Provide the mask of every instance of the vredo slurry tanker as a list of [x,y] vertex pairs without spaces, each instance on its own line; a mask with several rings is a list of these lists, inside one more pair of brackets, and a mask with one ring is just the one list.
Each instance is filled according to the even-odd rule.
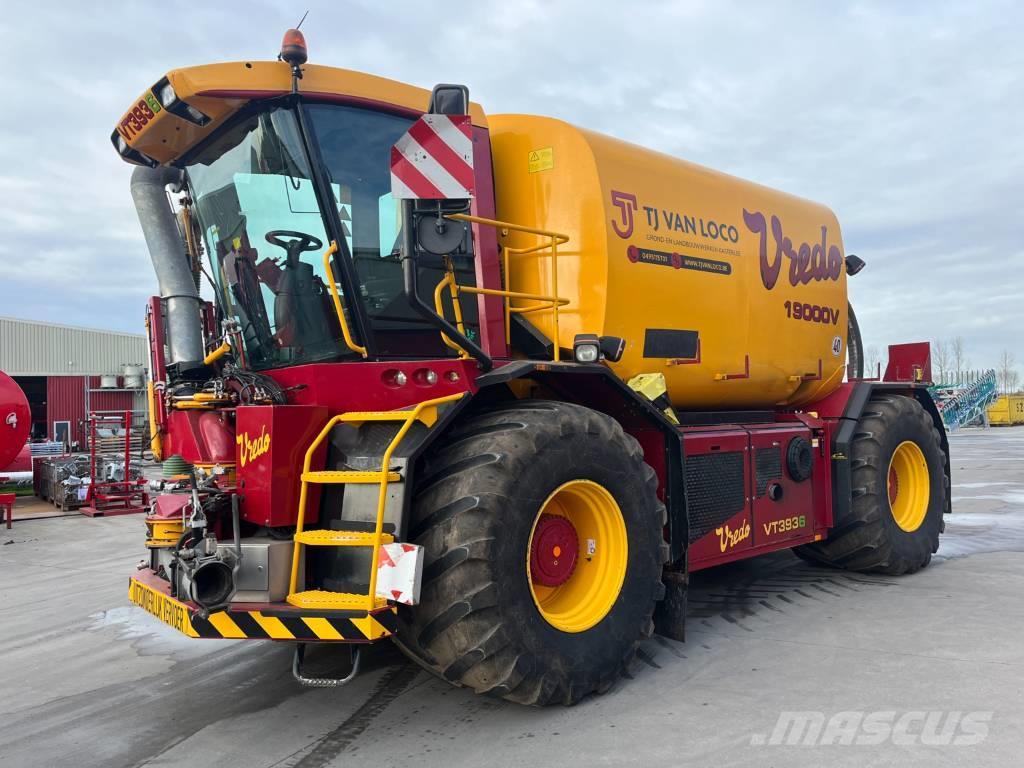
[[[414,660],[453,683],[525,704],[571,703],[610,686],[651,631],[682,637],[688,572],[785,548],[813,561],[858,571],[905,574],[929,564],[950,505],[948,448],[941,421],[925,387],[927,360],[908,364],[899,380],[864,380],[857,325],[847,303],[847,280],[864,262],[844,252],[838,222],[828,208],[548,118],[486,114],[461,85],[438,85],[432,92],[369,75],[309,64],[302,34],[288,31],[279,61],[224,63],[170,71],[133,103],[110,138],[123,160],[136,164],[131,189],[160,286],[146,313],[151,355],[152,444],[156,456],[182,458],[189,478],[177,492],[159,496],[147,521],[149,557],[130,578],[130,599],[189,636],[267,639],[295,643],[295,677],[321,686],[350,680],[364,645],[392,638]],[[303,648],[310,642],[350,643],[354,667],[342,681],[303,675]],[[210,281],[214,302],[200,298],[199,280]]]

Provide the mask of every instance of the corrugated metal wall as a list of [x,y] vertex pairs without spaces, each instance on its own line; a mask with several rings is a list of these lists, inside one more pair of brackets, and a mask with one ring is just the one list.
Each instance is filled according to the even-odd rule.
[[[99,377],[67,376],[53,376],[47,378],[47,409],[48,435],[53,436],[53,425],[55,421],[70,421],[72,441],[85,448],[85,390],[87,385],[93,388],[99,388]],[[90,392],[90,407],[93,412],[133,410],[137,403],[137,395],[130,391],[116,391],[112,392]],[[136,417],[136,429],[146,422],[142,415]]]
[[76,442],[80,445],[84,445],[84,403],[85,377],[60,376],[47,378],[47,408],[48,436],[53,436],[53,425],[55,421],[71,421],[71,442]]
[[124,363],[148,365],[148,351],[144,335],[99,331],[39,322],[0,318],[0,370],[10,375],[76,376],[107,374],[119,374]]

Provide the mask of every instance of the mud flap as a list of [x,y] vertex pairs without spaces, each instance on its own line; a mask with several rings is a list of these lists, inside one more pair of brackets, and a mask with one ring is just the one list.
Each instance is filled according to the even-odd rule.
[[685,642],[685,623],[687,608],[688,578],[688,572],[666,570],[663,574],[663,582],[666,588],[664,598],[657,606],[654,614],[655,632],[667,638],[681,642]]

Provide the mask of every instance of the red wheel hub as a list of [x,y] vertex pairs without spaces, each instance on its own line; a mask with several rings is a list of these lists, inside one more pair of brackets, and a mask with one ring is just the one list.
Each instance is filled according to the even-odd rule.
[[888,494],[890,505],[894,504],[898,495],[899,485],[898,476],[894,468],[890,468],[887,480],[888,490]]
[[579,548],[577,532],[571,522],[566,518],[549,514],[542,514],[535,527],[530,554],[530,575],[534,583],[548,587],[557,587],[568,581],[574,571],[577,561]]

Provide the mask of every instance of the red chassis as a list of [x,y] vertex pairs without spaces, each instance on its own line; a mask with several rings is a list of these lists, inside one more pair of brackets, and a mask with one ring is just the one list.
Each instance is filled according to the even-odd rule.
[[[300,366],[268,372],[284,387],[295,387],[288,406],[245,406],[216,412],[234,423],[219,431],[190,423],[214,417],[211,412],[172,412],[165,440],[166,454],[180,453],[187,462],[209,463],[212,457],[235,465],[244,490],[242,518],[257,525],[294,525],[299,488],[297,467],[316,430],[331,416],[348,411],[402,409],[428,399],[466,391],[470,395],[460,408],[485,392],[521,378],[557,385],[556,396],[566,396],[616,417],[644,446],[646,458],[659,474],[660,495],[670,508],[670,528],[675,528],[674,556],[686,551],[688,569],[692,571],[826,538],[833,517],[836,430],[855,415],[847,412],[852,393],[860,387],[885,386],[913,392],[913,384],[848,383],[821,402],[801,410],[758,413],[756,422],[728,421],[728,414],[715,414],[712,424],[671,427],[652,407],[638,419],[639,397],[622,386],[608,386],[612,378],[604,367],[496,361],[495,371],[481,376],[473,360],[437,360],[337,363]],[[795,476],[787,453],[794,441],[806,443],[812,465],[804,478]],[[731,504],[736,511],[722,524],[721,504]],[[405,373],[406,385],[394,385],[396,371]],[[254,443],[265,439],[267,450],[253,452]],[[682,468],[674,472],[667,469],[685,456]],[[204,434],[217,445],[212,451],[204,442]],[[672,451],[673,433],[682,446]]]
[[[659,481],[658,495],[669,510],[665,534],[670,553],[665,612],[675,618],[659,620],[660,633],[683,637],[686,573],[826,539],[833,524],[851,502],[850,442],[864,407],[875,393],[904,394],[918,399],[937,424],[942,423],[925,387],[913,378],[901,381],[856,380],[845,384],[824,399],[797,411],[682,413],[683,425],[672,424],[650,401],[630,389],[604,365],[496,360],[493,370],[482,374],[473,360],[429,360],[311,364],[266,372],[289,392],[289,405],[243,405],[206,410],[168,410],[160,397],[153,408],[167,456],[177,453],[188,463],[229,467],[218,485],[237,499],[241,520],[251,526],[287,529],[295,524],[299,507],[302,459],[318,431],[334,416],[354,411],[392,411],[455,394],[467,395],[446,409],[406,459],[405,481],[413,487],[418,456],[462,414],[480,404],[526,396],[575,402],[614,417],[640,444]],[[207,622],[198,606],[183,596],[171,600],[153,572],[145,569],[131,581],[143,606],[167,612],[184,605],[193,636],[301,638],[286,625],[319,627],[318,639],[373,641],[392,635],[391,614],[311,614],[282,602],[248,603],[237,599]],[[317,519],[320,491],[314,487],[306,506],[309,522]],[[312,470],[329,468],[325,451],[314,454]],[[401,541],[404,527],[400,521],[395,532]],[[949,455],[944,430],[941,448]],[[320,618],[346,626],[323,625]],[[281,625],[272,620],[280,611]]]

